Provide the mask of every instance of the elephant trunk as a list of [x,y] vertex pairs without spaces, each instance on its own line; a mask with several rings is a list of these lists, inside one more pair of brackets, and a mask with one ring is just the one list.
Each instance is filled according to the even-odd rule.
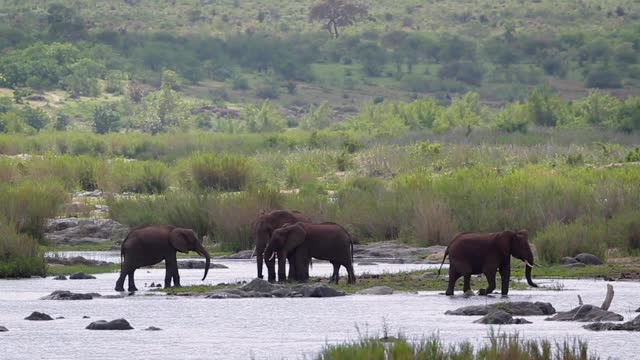
[[205,257],[205,266],[204,275],[202,279],[203,280],[205,280],[207,276],[209,270],[210,264],[210,256],[206,249],[201,245],[199,244],[197,249],[196,250],[198,254]]
[[534,264],[533,260],[533,256],[532,255],[529,262],[529,260],[525,260],[525,276],[528,284],[532,287],[538,287],[538,285],[533,282],[531,277],[532,269],[532,268]]

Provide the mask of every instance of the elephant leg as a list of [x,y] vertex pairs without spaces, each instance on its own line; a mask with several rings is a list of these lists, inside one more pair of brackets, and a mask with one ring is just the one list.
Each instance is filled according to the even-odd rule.
[[510,266],[504,266],[500,268],[501,284],[501,292],[502,296],[506,296],[508,295],[510,280]]
[[331,277],[330,282],[334,280],[337,285],[339,282],[339,275],[340,263],[334,262],[332,262],[333,268],[333,273]]
[[465,275],[464,276],[464,282],[463,289],[464,293],[465,293],[471,290],[471,283],[470,285],[471,279],[471,275],[469,274]]
[[448,287],[446,292],[444,293],[448,296],[453,296],[455,287],[456,280],[462,275],[458,273],[451,267],[449,269],[449,274]]
[[268,281],[272,283],[276,281],[275,264],[275,259],[264,259],[267,268],[268,274]]
[[354,284],[356,283],[356,279],[352,263],[350,262],[344,267],[347,269],[348,275],[348,283],[350,284]]
[[295,252],[293,253],[288,254],[287,259],[289,266],[287,279],[290,281],[294,281],[298,280],[297,268],[295,256]]
[[287,258],[283,253],[279,252],[277,256],[278,260],[278,282],[285,282],[286,280],[286,258]]
[[494,271],[490,272],[485,272],[484,274],[488,282],[488,286],[485,291],[485,289],[480,289],[479,291],[479,295],[488,295],[492,293],[495,289],[496,287],[496,273],[497,272]]
[[127,268],[126,264],[123,264],[121,270],[119,277],[116,282],[115,291],[124,291],[124,284],[128,271],[126,270]]
[[165,288],[171,287],[172,279],[173,281],[173,286],[180,287],[180,280],[178,272],[177,259],[168,257],[169,258],[165,258]]
[[135,268],[131,270],[130,270],[128,274],[128,291],[132,292],[133,291],[138,291],[138,290],[135,285],[134,278],[134,273],[136,269]]
[[[257,277],[261,279],[263,278],[263,255],[261,251],[259,254],[258,252],[256,256],[257,270]],[[256,251],[257,253],[257,248]]]

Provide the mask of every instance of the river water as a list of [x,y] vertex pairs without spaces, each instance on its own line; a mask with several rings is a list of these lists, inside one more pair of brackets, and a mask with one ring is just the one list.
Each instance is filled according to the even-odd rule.
[[[376,296],[357,295],[334,298],[291,298],[207,299],[152,295],[143,290],[134,295],[119,299],[96,299],[88,301],[46,301],[38,299],[56,290],[112,294],[118,273],[97,274],[95,280],[54,281],[51,277],[16,280],[0,280],[0,324],[10,329],[0,334],[0,359],[114,359],[118,358],[161,359],[310,359],[320,351],[324,345],[357,339],[360,335],[380,335],[385,327],[391,336],[400,332],[412,339],[419,339],[437,332],[448,343],[485,341],[489,326],[471,323],[478,317],[446,316],[444,311],[464,306],[502,301],[499,297],[450,298],[434,291]],[[578,337],[588,341],[590,348],[603,358],[624,359],[640,359],[640,333],[620,332],[592,332],[581,328],[582,323],[548,322],[542,317],[525,317],[534,324],[501,326],[499,330],[510,333],[517,332],[527,338],[545,338],[556,341]],[[539,284],[556,290],[511,290],[509,301],[550,301],[558,311],[565,311],[577,306],[577,294],[581,295],[585,303],[600,305],[606,292],[606,282],[599,280],[538,280]],[[246,260],[213,260],[230,268],[226,269],[211,269],[205,283],[212,284],[253,279],[255,272],[255,262]],[[626,321],[639,315],[633,311],[640,306],[640,282],[614,282],[616,294],[610,309],[624,316]],[[126,318],[136,330],[126,331],[90,331],[84,329],[91,321],[112,319]],[[426,268],[432,265],[379,264],[372,266],[355,266],[356,274],[405,271]],[[141,269],[136,272],[136,283],[139,289],[147,288],[145,284],[162,282],[165,269]],[[182,285],[201,284],[202,270],[181,269]],[[65,319],[40,322],[22,320],[35,310]],[[112,261],[117,260],[117,253],[72,253],[90,258]],[[314,264],[312,275],[331,275],[331,264],[319,262]],[[161,327],[163,331],[140,331],[149,326]]]

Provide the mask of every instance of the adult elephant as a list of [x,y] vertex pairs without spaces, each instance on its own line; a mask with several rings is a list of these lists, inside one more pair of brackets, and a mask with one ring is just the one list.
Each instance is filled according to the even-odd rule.
[[128,291],[137,291],[134,281],[134,273],[137,268],[156,264],[165,260],[165,288],[171,287],[172,278],[174,286],[179,287],[180,281],[176,256],[177,251],[184,253],[195,251],[206,259],[203,281],[206,278],[210,263],[210,258],[209,254],[198,239],[195,233],[191,229],[181,228],[170,225],[155,225],[137,228],[129,232],[121,245],[121,271],[115,287],[115,291],[124,291],[124,278],[128,276]]
[[531,279],[531,269],[534,264],[533,255],[528,240],[528,232],[524,230],[516,231],[507,230],[500,232],[489,233],[475,232],[466,232],[458,234],[451,240],[445,252],[439,273],[447,256],[450,258],[449,279],[446,295],[453,295],[456,281],[460,276],[464,277],[464,285],[463,289],[466,293],[470,288],[470,278],[472,274],[484,274],[488,282],[488,288],[479,290],[479,295],[488,295],[496,289],[496,272],[499,271],[502,283],[501,292],[505,297],[509,291],[511,256],[523,261],[526,267],[525,273],[528,284],[533,287],[538,287]]
[[[257,277],[263,279],[263,259],[268,271],[268,281],[273,282],[276,280],[275,259],[264,259],[263,254],[268,242],[271,238],[273,231],[288,223],[305,222],[311,223],[311,220],[299,211],[276,210],[260,214],[253,225],[253,236],[255,243],[255,252],[257,259]],[[278,257],[278,281],[286,281],[286,258]],[[290,266],[289,273],[289,279],[295,279],[296,275],[294,271],[295,266],[292,265],[293,257],[292,253],[289,262]]]
[[330,261],[334,270],[331,279],[338,283],[340,266],[344,266],[348,273],[348,283],[355,283],[356,279],[353,268],[353,242],[348,232],[341,226],[335,223],[328,223],[314,224],[298,222],[294,224],[290,224],[274,231],[272,236],[265,250],[265,258],[269,259],[274,257],[276,252],[284,257],[295,251],[295,261],[296,271],[300,276],[297,280],[304,281],[309,280],[308,268],[311,258]]

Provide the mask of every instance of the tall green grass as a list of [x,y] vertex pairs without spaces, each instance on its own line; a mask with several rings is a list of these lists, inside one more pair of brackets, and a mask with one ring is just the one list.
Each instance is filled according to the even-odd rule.
[[391,339],[364,338],[349,343],[333,345],[326,345],[316,359],[321,360],[389,360],[393,359],[412,360],[426,359],[449,360],[581,360],[594,360],[599,358],[590,353],[586,342],[575,340],[568,340],[553,343],[548,340],[527,340],[518,335],[498,334],[491,332],[488,341],[476,346],[469,342],[463,342],[456,345],[446,345],[439,336],[433,335],[417,342],[412,342],[402,336]]
[[14,224],[5,220],[0,217],[0,278],[12,277],[29,277],[33,275],[39,275],[44,276],[46,273],[46,265],[42,253],[39,249],[38,242],[29,235],[17,232]]

